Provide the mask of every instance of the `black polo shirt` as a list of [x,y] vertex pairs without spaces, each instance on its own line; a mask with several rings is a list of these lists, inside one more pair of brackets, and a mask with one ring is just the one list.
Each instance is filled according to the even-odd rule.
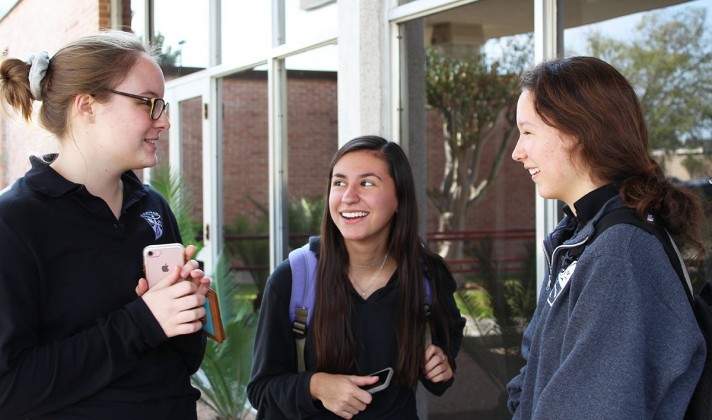
[[90,194],[84,186],[66,180],[50,167],[46,160],[31,157],[32,169],[0,195],[0,418],[30,417],[65,418],[195,418],[195,401],[200,395],[190,384],[190,376],[201,364],[205,339],[198,333],[168,340],[146,305],[135,293],[136,282],[142,277],[142,249],[148,244],[181,242],[177,224],[166,200],[141,182],[133,172],[123,173],[124,201],[118,221],[104,200]]

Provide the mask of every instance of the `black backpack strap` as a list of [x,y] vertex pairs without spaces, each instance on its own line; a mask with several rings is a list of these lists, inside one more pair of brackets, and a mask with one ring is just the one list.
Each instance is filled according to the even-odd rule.
[[689,300],[692,304],[692,292],[688,274],[681,256],[673,239],[664,227],[655,222],[654,218],[650,215],[648,221],[644,221],[637,216],[632,208],[622,207],[613,210],[603,216],[594,226],[595,231],[586,243],[591,243],[604,231],[608,228],[616,224],[623,223],[630,224],[641,228],[657,237],[661,243],[671,263],[683,285]]

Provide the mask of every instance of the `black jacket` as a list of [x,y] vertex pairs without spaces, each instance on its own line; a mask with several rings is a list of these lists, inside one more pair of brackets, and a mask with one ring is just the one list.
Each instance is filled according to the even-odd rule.
[[[306,370],[298,374],[294,335],[289,315],[292,280],[290,261],[286,260],[277,267],[268,280],[263,297],[255,343],[251,381],[248,386],[249,401],[259,410],[258,418],[277,419],[331,419],[337,417],[311,398],[309,384],[315,363],[313,347],[307,330],[305,357]],[[344,374],[366,375],[393,365],[397,357],[396,326],[399,308],[398,277],[397,271],[385,286],[375,292],[365,301],[354,290],[351,298],[352,308],[351,328],[362,348],[357,353],[356,370]],[[375,394],[373,401],[357,418],[368,419],[417,419],[415,389],[397,385],[392,382],[388,388]],[[445,350],[453,361],[458,352],[462,341],[464,322],[454,300],[455,282],[444,264],[437,264],[437,278],[442,279],[435,285],[439,302],[448,324],[450,339],[450,348]],[[434,383],[421,378],[422,385],[435,395],[441,395],[454,382]],[[432,342],[442,347],[443,331],[435,330]],[[318,241],[312,244],[312,250],[318,253]]]
[[175,219],[166,201],[129,171],[123,175],[124,200],[120,218],[116,219],[104,201],[90,194],[84,186],[67,181],[39,158],[33,157],[31,170],[0,195],[0,349],[0,419],[26,418],[179,419],[196,417],[195,405],[200,393],[190,385],[190,375],[199,367],[204,351],[204,338],[198,333],[168,340],[143,300],[136,296],[135,287],[142,274],[142,250],[147,244],[181,242]]

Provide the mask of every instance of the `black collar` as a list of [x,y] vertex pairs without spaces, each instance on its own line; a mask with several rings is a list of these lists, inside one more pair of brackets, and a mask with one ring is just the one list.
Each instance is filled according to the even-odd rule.
[[[52,198],[56,198],[85,189],[83,185],[72,182],[63,177],[49,165],[57,158],[58,154],[50,154],[42,157],[30,156],[30,160],[32,167],[25,176],[27,184],[36,192]],[[146,187],[134,172],[129,170],[123,173],[121,177],[124,188],[124,208],[135,202],[146,194]]]
[[584,225],[595,216],[608,201],[619,194],[619,189],[615,184],[611,183],[598,188],[590,192],[575,202],[574,207],[576,210],[576,216],[580,227]]

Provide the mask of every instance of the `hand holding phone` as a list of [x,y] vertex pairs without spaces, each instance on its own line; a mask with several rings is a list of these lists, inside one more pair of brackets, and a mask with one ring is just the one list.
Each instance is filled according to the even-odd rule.
[[380,379],[374,383],[369,385],[361,386],[361,388],[367,391],[372,394],[382,390],[388,387],[390,383],[393,373],[393,369],[390,367],[384,369],[371,374],[366,376],[376,376]]
[[145,277],[148,283],[149,289],[171,272],[177,266],[183,266],[185,262],[185,250],[182,244],[178,243],[172,243],[170,244],[150,245],[144,248],[143,252],[144,268]]

